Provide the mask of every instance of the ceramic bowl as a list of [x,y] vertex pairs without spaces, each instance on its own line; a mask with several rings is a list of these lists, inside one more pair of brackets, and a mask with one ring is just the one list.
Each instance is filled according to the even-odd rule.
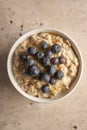
[[[71,94],[75,89],[78,85],[80,81],[82,75],[83,65],[82,57],[81,52],[78,46],[74,40],[67,34],[62,31],[59,30],[54,28],[40,28],[38,29],[37,29],[30,31],[26,33],[17,40],[13,45],[9,53],[7,61],[7,70],[9,78],[11,82],[18,92],[22,94],[25,97],[34,101],[41,102],[50,102],[59,100],[63,99]],[[52,99],[48,99],[35,97],[28,94],[21,89],[16,80],[13,73],[12,68],[12,60],[14,52],[18,45],[28,37],[32,36],[34,34],[40,33],[43,32],[48,32],[52,33],[57,34],[67,39],[71,42],[72,46],[72,47],[74,50],[79,60],[79,66],[78,73],[74,81],[71,85],[69,90],[63,93],[60,93],[56,98]]]

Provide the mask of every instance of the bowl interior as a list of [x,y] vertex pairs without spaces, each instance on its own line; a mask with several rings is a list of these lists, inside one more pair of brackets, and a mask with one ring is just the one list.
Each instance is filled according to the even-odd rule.
[[[81,53],[78,47],[73,39],[69,36],[63,32],[59,30],[51,28],[41,28],[39,29],[33,30],[25,34],[17,40],[13,46],[12,47],[9,53],[7,63],[7,69],[10,80],[15,88],[17,89],[17,91],[21,93],[21,94],[29,99],[40,102],[49,102],[54,100],[61,99],[65,97],[71,93],[78,84],[80,80],[82,72],[82,58]],[[79,60],[79,66],[78,73],[75,79],[72,83],[70,89],[62,93],[62,92],[58,94],[58,96],[56,98],[52,99],[38,98],[30,95],[26,93],[21,89],[16,80],[12,71],[12,60],[14,52],[18,45],[28,37],[32,36],[32,35],[37,33],[41,33],[42,32],[48,32],[52,33],[57,34],[67,39],[71,42],[73,50],[74,50]]]

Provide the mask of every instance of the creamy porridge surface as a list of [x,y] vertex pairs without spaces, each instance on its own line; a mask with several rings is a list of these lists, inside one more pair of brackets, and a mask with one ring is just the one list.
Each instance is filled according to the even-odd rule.
[[[74,51],[70,42],[66,39],[56,34],[55,34],[44,32],[45,33],[41,33],[33,35],[25,40],[21,43],[20,44],[16,49],[13,56],[13,67],[12,67],[14,75],[21,89],[23,90],[30,95],[37,96],[35,97],[50,98],[54,98],[61,92],[66,91],[69,89],[72,82],[75,78],[77,75],[79,63],[78,59]],[[49,75],[50,79],[52,76],[56,81],[56,82],[52,84],[49,82],[47,81],[46,83],[45,81],[41,79],[37,79],[37,76],[32,76],[25,73],[26,67],[27,69],[26,61],[21,61],[19,57],[20,57],[21,54],[25,54],[27,58],[27,59],[32,58],[34,59],[36,67],[37,65],[41,72],[42,73],[46,73],[47,75],[46,68],[49,66],[44,66],[42,62],[42,58],[41,60],[39,60],[36,58],[36,54],[33,56],[29,54],[28,53],[28,48],[33,46],[38,50],[36,51],[40,51],[44,52],[44,55],[54,44],[57,44],[61,46],[61,51],[57,53],[52,53],[51,57],[49,58],[52,62],[51,58],[55,57],[59,59],[60,57],[64,57],[63,61],[65,62],[63,63],[58,63],[54,65],[57,71],[58,70],[59,70],[63,72],[63,76],[61,79],[55,78],[55,74],[53,75]],[[41,48],[41,44],[42,42],[46,42],[48,44],[48,48],[44,50]],[[45,84],[48,88],[49,86],[49,91],[47,90],[43,91],[42,86],[44,86]],[[47,89],[46,87],[45,89]],[[49,78],[48,79],[49,81]]]

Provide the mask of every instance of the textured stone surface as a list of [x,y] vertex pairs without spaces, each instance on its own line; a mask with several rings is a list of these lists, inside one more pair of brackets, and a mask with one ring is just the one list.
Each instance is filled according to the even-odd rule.
[[[57,129],[58,130],[76,130],[74,129],[83,130],[87,130],[87,78],[87,58],[86,54],[87,49],[87,45],[86,41],[87,37],[87,0],[61,0],[63,1],[57,0],[42,0],[6,0],[0,0],[0,130],[53,130]],[[54,27],[62,30],[72,36],[75,40],[80,48],[81,51],[83,56],[84,64],[84,71],[82,79],[76,90],[67,98],[61,101],[54,102],[49,104],[37,103],[28,100],[19,94],[14,88],[11,84],[8,78],[6,68],[7,56],[9,51],[11,47],[19,36],[30,30],[39,27]]]

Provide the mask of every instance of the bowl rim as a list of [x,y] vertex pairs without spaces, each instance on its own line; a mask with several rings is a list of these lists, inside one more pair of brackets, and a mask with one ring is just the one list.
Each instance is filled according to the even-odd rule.
[[[81,79],[83,71],[83,60],[81,52],[77,44],[71,36],[64,32],[58,29],[50,27],[43,27],[41,28],[34,29],[30,31],[29,31],[17,39],[11,48],[8,55],[7,62],[7,70],[8,76],[12,84],[20,94],[29,99],[37,102],[51,102],[65,99],[67,96],[68,96],[75,90],[79,83]],[[13,74],[12,69],[12,65],[11,63],[13,54],[17,46],[24,40],[28,37],[32,36],[34,34],[39,33],[42,32],[49,32],[53,33],[51,32],[55,33],[54,32],[62,36],[64,36],[70,40],[75,46],[78,51],[79,55],[79,58],[81,62],[80,65],[81,63],[81,68],[79,77],[75,85],[70,92],[60,98],[53,99],[41,98],[35,97],[28,94],[21,89],[17,83],[17,82]]]

